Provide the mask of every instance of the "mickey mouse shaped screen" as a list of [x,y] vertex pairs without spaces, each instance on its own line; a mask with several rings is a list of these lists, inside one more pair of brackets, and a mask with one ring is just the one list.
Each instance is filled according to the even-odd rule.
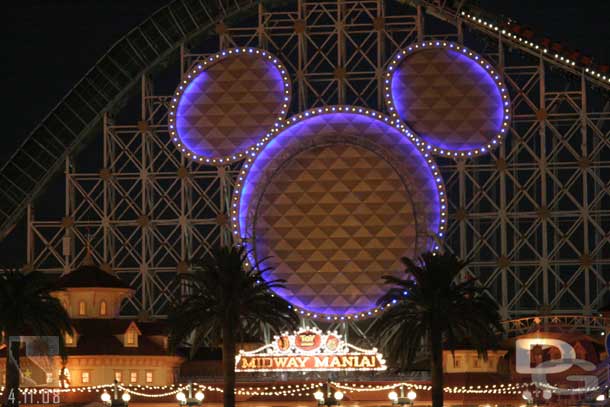
[[465,158],[487,153],[507,136],[510,118],[508,94],[500,74],[488,61],[461,45],[444,41],[425,41],[399,50],[389,63],[383,88],[388,115],[366,108],[354,106],[325,106],[301,112],[285,120],[291,93],[289,76],[283,63],[267,51],[250,48],[225,50],[201,60],[187,75],[173,95],[168,125],[173,141],[184,154],[198,162],[220,165],[242,160],[232,198],[230,216],[233,236],[250,250],[250,262],[268,270],[264,278],[286,280],[285,288],[276,291],[304,316],[328,320],[359,319],[369,317],[390,304],[376,304],[384,292],[383,275],[405,276],[400,257],[415,257],[424,251],[437,249],[447,230],[447,201],[442,177],[433,156]]

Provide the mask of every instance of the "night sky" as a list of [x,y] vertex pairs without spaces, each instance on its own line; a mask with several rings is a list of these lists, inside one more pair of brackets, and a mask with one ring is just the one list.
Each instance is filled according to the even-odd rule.
[[[4,98],[3,109],[3,130],[0,153],[2,159],[9,157],[20,142],[112,44],[168,1],[154,0],[114,0],[94,1],[90,0],[36,1],[21,0],[10,2],[5,8],[3,21],[1,78]],[[578,1],[552,0],[513,0],[507,1],[477,0],[481,7],[493,13],[510,17],[557,41],[561,41],[594,57],[596,61],[610,63],[610,2],[599,0]],[[0,262],[7,262],[6,254],[17,248],[24,255],[23,243],[6,242],[0,245]]]

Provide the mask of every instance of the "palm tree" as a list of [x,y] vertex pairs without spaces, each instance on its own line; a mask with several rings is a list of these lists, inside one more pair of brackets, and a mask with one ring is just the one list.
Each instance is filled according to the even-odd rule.
[[384,276],[385,283],[391,285],[387,293],[378,300],[379,305],[393,304],[372,324],[372,331],[379,339],[380,345],[393,359],[400,370],[410,368],[423,342],[427,342],[431,349],[430,365],[432,386],[432,407],[443,407],[443,368],[442,364],[443,344],[453,352],[458,345],[469,345],[476,349],[482,357],[487,357],[487,350],[495,347],[498,342],[498,335],[502,330],[497,304],[488,296],[483,293],[483,289],[475,279],[460,279],[460,273],[467,263],[450,254],[435,254],[428,252],[423,254],[417,262],[407,258],[401,259],[406,267],[404,279],[391,276]]
[[273,294],[271,289],[283,288],[283,280],[266,281],[263,276],[266,271],[248,265],[247,253],[243,246],[220,247],[213,250],[211,258],[201,261],[194,265],[192,274],[181,275],[188,292],[180,302],[175,305],[169,315],[170,335],[170,348],[175,350],[177,346],[186,341],[191,341],[191,357],[202,345],[215,346],[222,342],[224,384],[224,407],[231,407],[235,406],[235,366],[236,342],[238,337],[259,335],[264,326],[277,330],[296,327],[299,320],[298,316],[285,300]]
[[0,331],[4,333],[4,343],[7,347],[6,363],[5,390],[2,397],[2,406],[16,406],[19,402],[20,368],[19,364],[20,342],[10,339],[24,335],[43,336],[58,337],[60,353],[65,362],[65,354],[64,339],[66,334],[73,332],[70,317],[58,299],[52,296],[51,292],[60,290],[55,286],[53,279],[39,272],[25,273],[17,269],[10,269],[0,272]]

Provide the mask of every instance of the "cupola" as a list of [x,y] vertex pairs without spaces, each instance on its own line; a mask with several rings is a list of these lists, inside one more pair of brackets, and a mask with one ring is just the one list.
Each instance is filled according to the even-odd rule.
[[111,272],[104,270],[94,263],[92,254],[88,244],[86,256],[79,267],[61,276],[57,282],[58,287],[63,290],[53,293],[63,304],[72,319],[85,319],[98,318],[105,319],[116,318],[119,314],[122,301],[133,295],[134,290],[119,278]]

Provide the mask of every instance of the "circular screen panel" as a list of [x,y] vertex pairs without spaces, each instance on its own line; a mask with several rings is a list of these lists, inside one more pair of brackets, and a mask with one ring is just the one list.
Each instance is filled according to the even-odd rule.
[[477,155],[485,152],[499,144],[508,131],[510,115],[508,95],[499,73],[486,61],[471,50],[454,43],[437,41],[429,41],[412,45],[397,54],[389,66],[386,95],[389,99],[389,109],[394,117],[398,117],[409,125],[411,129],[427,142],[430,150],[436,154],[456,157]]
[[241,159],[280,121],[285,117],[290,99],[290,82],[284,67],[277,58],[266,51],[250,48],[236,48],[225,50],[205,59],[191,70],[177,90],[172,100],[169,122],[171,137],[180,150],[190,157],[200,162],[213,163],[225,163]]
[[271,267],[265,278],[286,280],[286,288],[277,292],[305,314],[318,318],[366,317],[375,311],[377,299],[386,291],[381,277],[388,274],[402,275],[401,256],[414,256],[433,247],[434,241],[431,237],[445,229],[445,204],[442,181],[431,158],[421,151],[407,136],[408,131],[395,128],[378,113],[371,113],[374,117],[333,107],[336,111],[321,114],[312,111],[299,115],[303,119],[289,120],[289,126],[281,130],[255,158],[246,163],[236,191],[233,219],[235,231],[252,251],[252,261],[262,268]]

